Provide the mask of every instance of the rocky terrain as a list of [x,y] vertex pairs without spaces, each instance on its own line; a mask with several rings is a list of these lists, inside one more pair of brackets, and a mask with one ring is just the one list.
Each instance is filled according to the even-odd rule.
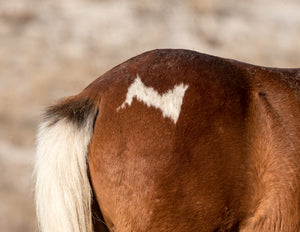
[[0,174],[0,232],[24,232],[36,230],[33,197],[33,180],[32,176],[36,128],[43,108],[61,97],[76,94],[99,75],[125,60],[144,51],[156,48],[185,48],[265,66],[288,67],[300,67],[300,0],[246,0],[242,1],[232,0],[188,0],[184,1],[174,0],[149,1],[143,0],[63,0],[12,0],[8,1],[0,0]]

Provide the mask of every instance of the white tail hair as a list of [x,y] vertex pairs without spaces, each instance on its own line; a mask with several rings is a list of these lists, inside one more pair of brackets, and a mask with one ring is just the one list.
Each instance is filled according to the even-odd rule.
[[[55,106],[46,115],[46,119],[40,124],[37,141],[37,149],[35,166],[36,184],[35,189],[36,211],[40,231],[47,232],[89,232],[93,231],[91,206],[92,192],[88,176],[88,148],[93,132],[93,125],[96,113],[95,109],[86,113],[87,109],[75,104],[75,112],[73,102],[65,104]],[[76,121],[76,117],[80,118],[80,123]],[[70,107],[69,111],[64,108]]]

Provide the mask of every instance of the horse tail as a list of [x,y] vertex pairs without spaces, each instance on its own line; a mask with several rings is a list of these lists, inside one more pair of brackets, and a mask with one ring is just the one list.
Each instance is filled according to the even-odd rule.
[[40,124],[37,141],[37,150],[35,164],[35,176],[36,180],[35,193],[36,209],[39,229],[44,232],[62,231],[65,232],[90,232],[93,230],[92,221],[92,212],[91,208],[92,194],[88,173],[88,148],[93,132],[93,128],[98,109],[96,100],[89,97],[77,95],[77,96],[68,98],[53,106],[49,107],[44,116],[44,121]]

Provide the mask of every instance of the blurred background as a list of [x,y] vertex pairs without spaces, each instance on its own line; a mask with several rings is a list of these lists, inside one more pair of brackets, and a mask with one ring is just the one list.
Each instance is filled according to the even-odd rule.
[[36,225],[33,198],[33,181],[32,176],[36,128],[39,121],[39,116],[45,107],[61,97],[76,94],[99,75],[131,57],[150,49],[161,48],[185,48],[265,66],[288,67],[300,67],[300,0],[187,0],[183,1],[173,0],[150,1],[146,0],[19,0],[0,0],[0,232],[19,232],[36,231]]

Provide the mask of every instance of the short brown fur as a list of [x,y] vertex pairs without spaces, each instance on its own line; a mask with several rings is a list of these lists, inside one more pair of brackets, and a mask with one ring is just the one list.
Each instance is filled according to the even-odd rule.
[[[67,101],[47,112],[52,115],[63,115],[79,125],[86,119],[85,115],[94,105],[99,109],[89,150],[89,163],[91,180],[96,198],[108,228],[114,232],[143,231],[196,231],[211,232],[240,231],[244,232],[275,231],[295,232],[300,230],[300,69],[277,69],[261,67],[184,50],[155,50],[133,58],[111,70],[96,80],[83,91],[79,97]],[[189,86],[184,97],[180,115],[176,124],[168,118],[163,116],[160,110],[146,105],[135,98],[130,106],[118,111],[117,109],[125,100],[128,88],[138,74],[145,85],[151,87],[161,94],[181,83]]]

